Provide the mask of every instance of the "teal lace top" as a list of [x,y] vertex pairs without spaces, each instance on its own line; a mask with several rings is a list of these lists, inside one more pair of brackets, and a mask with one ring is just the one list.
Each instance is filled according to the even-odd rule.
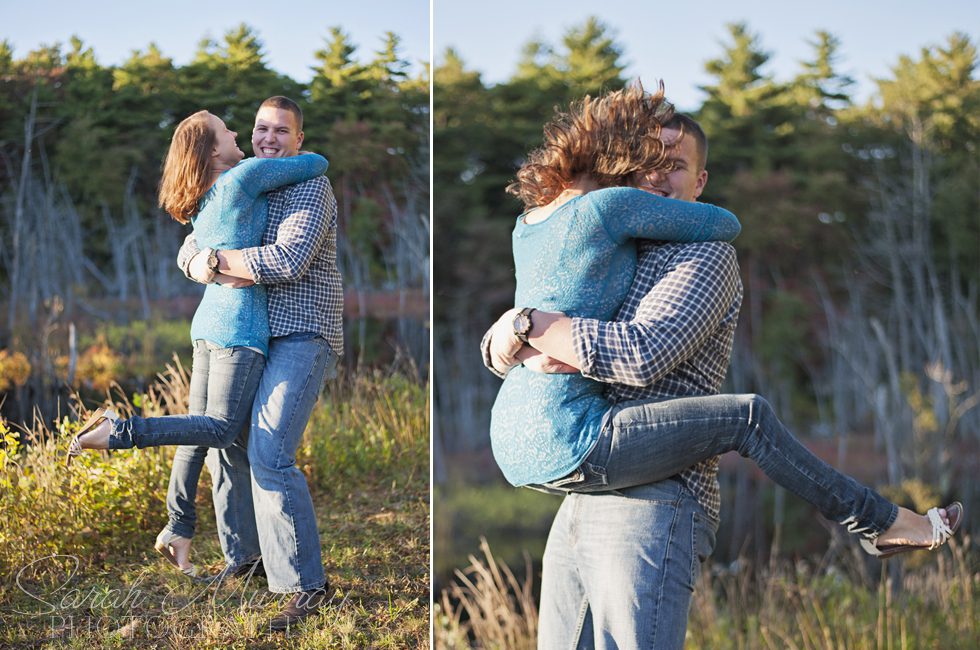
[[[195,239],[201,248],[242,249],[260,245],[267,220],[267,201],[265,193],[282,186],[290,185],[322,175],[326,170],[329,162],[323,157],[314,153],[285,158],[269,159],[249,158],[222,174],[201,200],[199,212],[192,219]],[[191,331],[192,340],[203,339],[222,347],[253,347],[267,354],[270,335],[266,289],[259,284],[239,290],[209,283],[192,320]]]
[[[636,267],[635,238],[676,242],[731,241],[739,234],[740,225],[734,214],[713,205],[669,199],[631,188],[615,187],[590,192],[562,204],[543,221],[528,224],[520,217],[513,232],[513,251],[516,269],[516,306],[563,312],[569,316],[611,320],[628,293]],[[544,483],[566,476],[580,465],[599,438],[603,418],[609,407],[600,384],[579,374],[540,374],[520,366],[512,369],[507,375],[494,404],[491,417],[491,442],[494,456],[506,479],[515,486]]]

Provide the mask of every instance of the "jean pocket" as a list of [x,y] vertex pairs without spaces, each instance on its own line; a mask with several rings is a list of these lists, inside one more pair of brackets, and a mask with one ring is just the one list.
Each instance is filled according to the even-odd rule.
[[236,349],[232,347],[233,348],[220,348],[212,350],[211,351],[212,358],[217,361],[218,361],[230,358],[234,355]]
[[324,380],[332,380],[338,378],[338,373],[339,357],[330,345],[321,337],[328,356],[325,367],[324,374]]
[[567,486],[576,484],[584,479],[584,473],[580,466],[569,474],[563,477],[542,484],[544,487],[564,490]]
[[542,484],[545,487],[567,492],[602,491],[608,483],[605,468],[588,462],[583,462],[581,466],[564,477]]
[[700,576],[702,563],[707,561],[713,551],[715,540],[712,526],[708,517],[702,515],[698,512],[692,512],[692,541],[691,564],[691,586],[692,590]]

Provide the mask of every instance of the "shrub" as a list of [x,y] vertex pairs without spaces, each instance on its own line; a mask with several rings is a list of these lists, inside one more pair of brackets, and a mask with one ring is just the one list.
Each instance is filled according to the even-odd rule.
[[306,432],[300,455],[310,461],[304,468],[313,481],[329,491],[341,481],[362,475],[383,474],[395,467],[411,466],[415,471],[428,473],[428,388],[406,373],[396,372],[392,374],[374,371],[355,377],[343,378],[331,384],[323,398],[322,407],[315,411]]

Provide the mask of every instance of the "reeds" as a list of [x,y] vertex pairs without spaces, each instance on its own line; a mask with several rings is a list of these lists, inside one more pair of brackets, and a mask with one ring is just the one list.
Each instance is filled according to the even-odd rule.
[[[930,556],[923,553],[882,563],[863,557],[859,552],[829,555],[814,562],[777,558],[761,568],[740,560],[727,567],[706,567],[692,600],[685,646],[686,650],[813,650],[836,649],[862,650],[971,649],[980,647],[978,593],[980,577],[970,553],[972,540],[967,535]],[[470,555],[470,566],[456,573],[457,581],[441,593],[434,620],[436,648],[533,648],[537,631],[537,609],[532,595],[533,577],[529,562],[525,579],[520,582],[506,566],[496,562],[486,542],[481,543],[482,560]],[[905,563],[888,570],[893,562]]]
[[521,650],[534,648],[537,626],[537,608],[533,590],[533,582],[530,557],[526,555],[525,580],[519,581],[505,563],[499,563],[495,560],[485,539],[481,539],[480,548],[483,559],[469,555],[470,565],[465,570],[455,570],[457,581],[444,591],[435,612],[436,627],[434,644],[438,648],[463,648],[506,649]]

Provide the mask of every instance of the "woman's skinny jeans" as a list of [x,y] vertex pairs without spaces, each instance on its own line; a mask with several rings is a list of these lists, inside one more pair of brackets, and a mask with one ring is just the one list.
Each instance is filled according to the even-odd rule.
[[611,409],[596,445],[579,468],[566,477],[544,484],[546,488],[577,492],[598,492],[658,482],[709,458],[731,451],[753,460],[766,475],[779,485],[814,505],[822,515],[847,527],[848,531],[872,539],[890,527],[897,516],[898,508],[878,493],[828,465],[803,446],[779,420],[766,400],[755,394],[733,395],[728,394],[657,401],[639,401],[620,404]]

